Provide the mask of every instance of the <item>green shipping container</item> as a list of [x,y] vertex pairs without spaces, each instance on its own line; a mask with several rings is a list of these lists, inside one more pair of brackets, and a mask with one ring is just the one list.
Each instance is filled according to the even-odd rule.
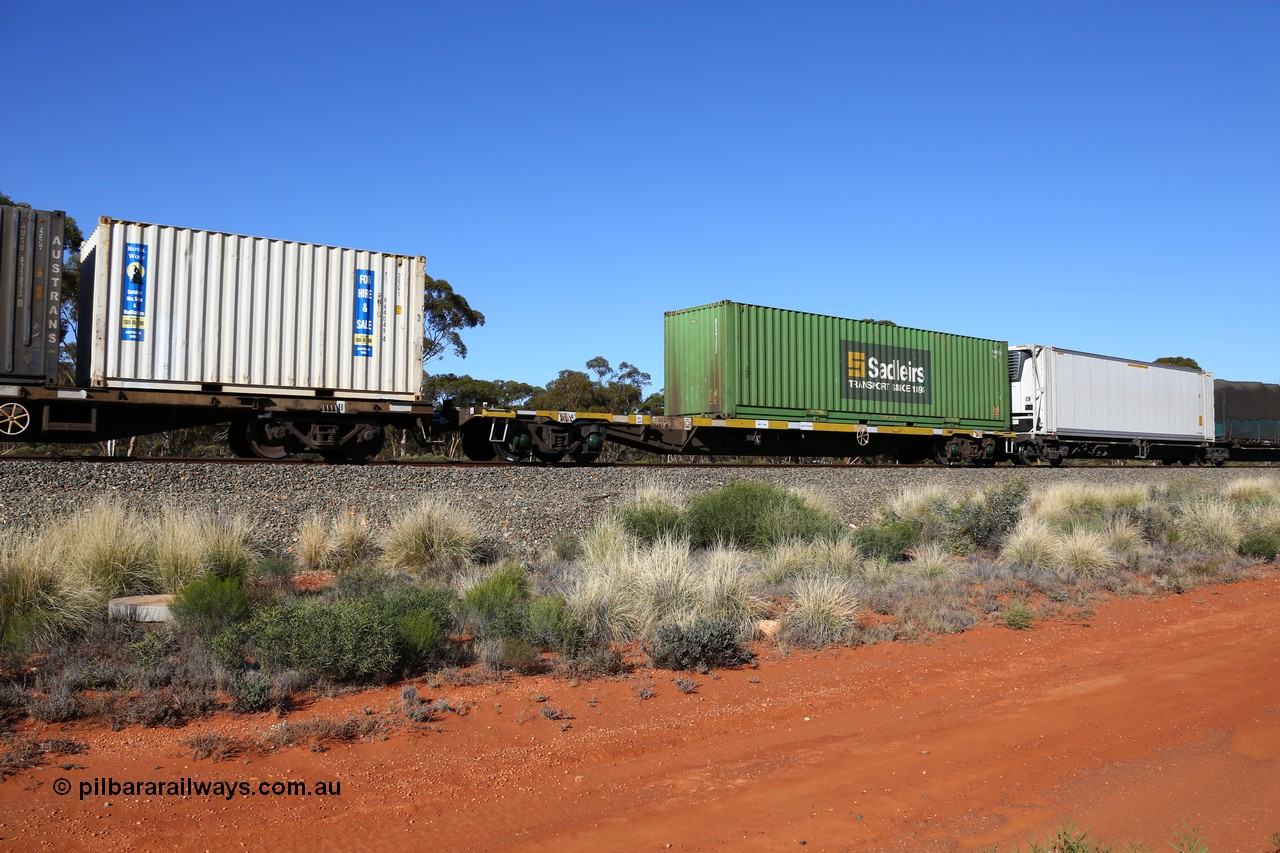
[[667,415],[796,420],[836,423],[1004,431],[1009,429],[1010,389],[1007,342],[1003,342],[725,301],[665,314],[665,390]]

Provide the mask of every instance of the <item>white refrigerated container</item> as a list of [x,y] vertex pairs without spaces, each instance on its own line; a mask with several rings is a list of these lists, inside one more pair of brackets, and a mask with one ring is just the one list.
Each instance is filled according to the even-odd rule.
[[1080,352],[1041,345],[1010,346],[1010,369],[1013,429],[1018,433],[1046,437],[1094,439],[1112,438],[1202,442],[1214,440],[1214,384],[1211,372]]

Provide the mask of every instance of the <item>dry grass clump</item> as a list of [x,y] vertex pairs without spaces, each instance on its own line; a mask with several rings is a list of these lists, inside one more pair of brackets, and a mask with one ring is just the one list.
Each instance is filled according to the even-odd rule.
[[744,630],[766,611],[768,602],[761,593],[761,582],[755,558],[749,553],[720,546],[703,553],[699,561],[701,597],[697,612],[700,618],[717,620],[737,625]]
[[427,499],[394,520],[382,539],[381,546],[382,560],[385,566],[416,576],[447,576],[475,560],[479,554],[481,538],[477,525],[466,513],[452,505],[432,499]]
[[1058,536],[1048,524],[1035,518],[1024,518],[1005,539],[999,555],[1000,562],[1028,568],[1045,568],[1052,564],[1058,541]]
[[338,573],[356,568],[372,557],[375,549],[373,536],[366,518],[348,512],[329,516],[314,514],[306,518],[298,527],[296,552],[299,563],[305,568]]
[[1032,492],[1027,505],[1027,514],[1051,525],[1064,529],[1090,522],[1109,522],[1114,516],[1135,517],[1141,514],[1151,501],[1151,493],[1145,486],[1135,485],[1100,486],[1075,483],[1065,483]]
[[930,543],[919,547],[914,550],[908,569],[915,577],[928,581],[938,581],[953,577],[958,571],[957,563],[945,549],[938,545]]
[[586,626],[589,636],[597,640],[624,642],[650,639],[661,624],[673,623],[687,624],[699,619],[717,619],[738,625],[745,630],[765,609],[756,557],[722,545],[694,553],[687,538],[665,535],[646,545],[629,539],[620,542],[612,522],[599,523],[584,539],[582,556],[564,595],[570,611]]
[[793,579],[790,586],[791,604],[782,616],[779,636],[783,641],[799,646],[815,648],[846,643],[856,634],[860,604],[854,585],[847,579],[829,576],[803,575]]
[[1208,497],[1184,505],[1168,536],[1169,542],[1180,550],[1208,554],[1232,554],[1236,552],[1243,534],[1243,526],[1234,506],[1224,498]]
[[58,640],[88,625],[98,610],[100,598],[81,574],[69,572],[57,553],[52,553],[45,543],[30,534],[0,529],[0,646],[12,648],[46,648]]
[[622,566],[629,560],[633,547],[633,542],[620,521],[612,516],[597,521],[581,538],[579,545],[580,561],[583,565],[592,567],[615,568]]
[[1106,532],[1108,547],[1118,555],[1141,554],[1148,550],[1149,545],[1141,527],[1137,524],[1128,520],[1121,519],[1112,521]]
[[923,487],[903,489],[890,503],[888,509],[891,516],[897,520],[904,521],[910,524],[917,530],[920,541],[928,543],[945,536],[951,531],[950,512],[952,502],[950,493],[941,486],[927,486]]
[[1075,580],[1091,580],[1102,576],[1116,568],[1120,563],[1109,549],[1107,536],[1099,531],[1080,529],[1061,536],[1057,541],[1049,565],[1061,578]]
[[206,573],[212,573],[222,579],[249,577],[261,553],[254,528],[241,516],[211,516],[181,509],[165,508],[157,519],[153,519],[146,532],[151,538],[151,559],[164,592],[177,593],[192,581]]
[[98,501],[82,514],[72,518],[69,523],[48,528],[43,535],[44,541],[65,559],[69,565],[102,601],[123,595],[154,593],[161,588],[162,579],[153,559],[153,538],[143,518],[116,501]]
[[1249,506],[1271,506],[1280,505],[1280,478],[1263,476],[1258,475],[1233,479],[1221,491],[1222,497],[1233,504]]
[[803,574],[826,574],[848,577],[858,574],[863,557],[856,543],[846,536],[821,537],[812,541],[790,539],[776,544],[766,554],[764,560],[764,579],[770,583],[780,583],[791,577]]

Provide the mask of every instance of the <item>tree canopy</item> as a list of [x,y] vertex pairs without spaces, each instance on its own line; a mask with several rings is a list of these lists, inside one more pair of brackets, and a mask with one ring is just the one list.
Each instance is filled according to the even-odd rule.
[[1202,369],[1198,362],[1193,358],[1182,356],[1173,356],[1171,357],[1162,357],[1155,359],[1154,363],[1174,366],[1185,367],[1199,370]]
[[443,355],[449,349],[460,358],[466,358],[467,348],[461,337],[460,331],[484,325],[485,315],[471,307],[466,298],[455,292],[447,280],[433,278],[427,274],[424,292],[424,319],[423,364]]
[[651,383],[651,376],[635,366],[624,361],[615,370],[603,356],[597,356],[586,363],[587,372],[575,370],[561,370],[556,378],[547,383],[545,388],[536,389],[527,402],[530,408],[573,411],[596,411],[618,413],[661,413],[662,402],[660,393],[643,398],[643,388]]

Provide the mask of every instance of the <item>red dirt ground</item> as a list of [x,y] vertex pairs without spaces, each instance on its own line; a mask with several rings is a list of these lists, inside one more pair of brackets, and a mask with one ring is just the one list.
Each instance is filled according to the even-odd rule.
[[[130,728],[114,733],[95,725],[27,726],[21,735],[72,738],[90,745],[86,754],[50,759],[73,767],[21,771],[0,786],[0,835],[7,846],[36,850],[239,850],[250,849],[507,851],[755,850],[960,851],[1027,844],[1070,819],[1102,840],[1142,840],[1160,850],[1184,824],[1199,825],[1215,851],[1263,851],[1280,822],[1280,573],[1264,579],[1150,600],[1119,600],[1100,606],[1087,623],[1042,622],[1024,633],[991,626],[927,644],[892,644],[785,657],[768,652],[757,667],[697,677],[698,691],[683,695],[662,670],[578,684],[543,676],[474,687],[419,688],[424,698],[473,703],[469,715],[444,714],[436,732],[398,724],[385,740],[335,745],[321,754],[297,748],[215,762],[193,760],[180,741],[207,729],[254,737],[278,721],[269,714],[219,717],[178,730]],[[80,782],[101,778],[157,782],[199,780],[340,782],[339,797],[78,796]],[[400,690],[390,688],[315,701],[288,719],[341,718],[366,708],[385,717]],[[569,728],[538,713],[545,703],[573,714]],[[59,777],[73,783],[70,795],[54,792]],[[648,683],[656,694],[646,701],[636,694]]]

